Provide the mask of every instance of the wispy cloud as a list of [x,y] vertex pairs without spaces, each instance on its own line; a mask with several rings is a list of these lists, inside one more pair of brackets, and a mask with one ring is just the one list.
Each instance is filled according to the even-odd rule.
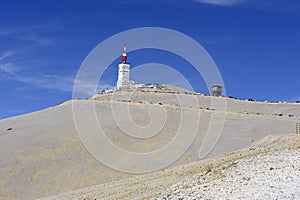
[[[75,82],[77,86],[77,92],[78,92],[86,97],[89,97],[104,90],[114,88],[115,86],[109,83],[102,81],[97,85],[96,85],[88,80],[75,79],[75,74],[69,75],[46,74],[38,73],[31,73],[24,71],[21,67],[17,66],[12,63],[7,63],[1,64],[0,62],[0,80],[11,80],[20,82],[25,84],[31,87],[44,89],[48,89],[61,91],[66,92],[72,92],[74,84]],[[29,74],[31,75],[24,75]]]
[[[56,32],[65,29],[60,23],[53,23],[38,25],[34,25],[27,27],[0,27],[0,40],[3,40],[3,45],[0,46],[0,80],[4,81],[6,80],[24,83],[22,87],[29,89],[34,89],[38,88],[55,90],[67,92],[72,92],[73,90],[74,83],[80,83],[80,92],[88,96],[94,95],[98,91],[108,88],[113,88],[112,85],[102,82],[95,86],[95,83],[90,83],[89,80],[81,81],[83,80],[75,80],[75,73],[71,72],[66,74],[65,70],[71,63],[63,63],[59,60],[54,62],[53,60],[42,59],[37,57],[39,50],[43,50],[59,43],[64,43],[68,41],[56,37]],[[52,74],[47,71],[43,72],[42,70],[49,69],[55,69],[59,67],[62,71],[55,72]],[[50,66],[52,62],[54,66]]]
[[53,32],[61,29],[61,25],[58,23],[48,23],[50,24],[38,25],[34,25],[27,27],[0,27],[0,40],[3,39],[3,44],[0,48],[0,80],[11,80],[21,82],[32,87],[51,89],[70,92],[72,91],[75,74],[67,75],[61,74],[59,75],[33,71],[32,69],[40,68],[40,65],[49,65],[48,61],[36,59],[34,55],[38,50],[60,42],[56,37],[51,36]]
[[11,51],[6,51],[8,52],[5,52],[1,55],[0,53],[0,61],[4,60],[5,59],[13,54]]
[[248,1],[246,0],[193,0],[200,3],[209,4],[221,6],[231,6],[239,4],[246,2]]
[[16,66],[12,63],[3,63],[5,64],[0,64],[0,73],[1,71],[0,79],[4,80],[12,80],[24,83],[30,85],[34,87],[41,88],[52,89],[62,91],[70,92],[73,88],[74,76],[67,75],[65,76],[61,75],[45,74],[36,73],[36,74],[31,73],[31,76],[25,75],[24,76],[25,72],[21,70],[23,69],[20,67]]
[[48,37],[45,37],[37,36],[33,34],[28,34],[26,35],[21,35],[15,36],[15,39],[21,40],[23,41],[30,42],[36,45],[37,46],[44,46],[53,44],[57,42],[53,39]]
[[41,25],[33,25],[25,27],[0,27],[0,39],[11,40],[21,42],[23,45],[25,41],[31,45],[38,46],[44,46],[62,42],[66,42],[64,41],[58,41],[58,39],[50,36],[54,33],[58,31],[63,30],[63,26],[61,24],[54,22],[50,23]]

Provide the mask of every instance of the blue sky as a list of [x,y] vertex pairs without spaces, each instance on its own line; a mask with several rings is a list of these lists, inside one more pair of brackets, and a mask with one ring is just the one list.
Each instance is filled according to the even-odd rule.
[[[113,35],[129,29],[141,27],[162,27],[179,31],[189,36],[201,44],[211,56],[217,65],[222,75],[226,89],[227,95],[245,99],[250,98],[259,100],[280,101],[295,101],[300,100],[300,9],[300,2],[296,0],[275,0],[271,1],[247,0],[159,0],[146,1],[132,0],[75,1],[53,0],[29,1],[0,0],[0,88],[1,94],[0,119],[30,112],[56,105],[71,98],[74,78],[81,64],[90,51],[101,42]],[[199,84],[199,88],[193,81],[192,72],[187,72],[183,62],[164,52],[154,51],[129,53],[128,58],[133,67],[150,61],[172,64],[190,79],[196,91],[207,93],[207,86]],[[118,60],[106,74],[106,81],[102,87],[108,87],[116,82],[117,77],[116,73]]]

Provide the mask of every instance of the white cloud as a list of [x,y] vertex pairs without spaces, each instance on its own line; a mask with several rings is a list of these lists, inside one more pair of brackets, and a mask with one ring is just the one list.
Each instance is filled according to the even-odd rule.
[[4,60],[5,59],[13,54],[11,51],[8,51],[6,52],[1,55],[0,56],[0,61]]
[[9,51],[6,46],[0,47],[0,80],[6,80],[19,82],[26,86],[30,86],[31,89],[34,88],[50,89],[55,90],[68,92],[72,92],[75,77],[74,73],[65,75],[63,74],[47,74],[42,72],[38,72],[33,69],[39,69],[39,65],[43,65],[47,61],[33,60],[32,57],[32,53],[40,48],[58,43],[63,42],[56,38],[51,37],[52,33],[64,28],[58,23],[50,23],[46,25],[34,25],[27,27],[0,27],[0,39],[9,39],[8,41],[12,40],[16,43],[20,42],[21,45],[15,46],[13,50],[11,50],[13,45],[6,45],[10,47]]
[[194,0],[197,2],[208,4],[216,5],[221,6],[231,6],[243,3],[247,1],[248,0]]
[[42,25],[37,25],[14,27],[0,27],[0,38],[2,37],[6,39],[7,38],[23,42],[27,42],[32,44],[30,45],[34,47],[46,46],[58,43],[66,42],[65,40],[61,41],[55,37],[51,37],[52,33],[61,30],[63,30],[63,28],[60,24],[56,23],[48,23],[50,24]]
[[5,64],[0,64],[0,73],[1,71],[0,79],[5,80],[3,79],[18,81],[35,87],[42,88],[51,89],[70,92],[73,88],[74,77],[72,76],[55,75],[45,74],[31,74],[30,76],[26,75],[23,75],[24,71],[21,70],[21,68],[11,63],[3,63]]
[[41,88],[58,90],[67,92],[72,91],[73,87],[73,77],[57,75],[39,74],[29,77],[27,76],[14,76],[15,80],[37,87]]
[[16,67],[11,63],[3,63],[5,64],[0,64],[0,72],[2,72],[2,75],[12,75],[16,72],[14,71],[17,71],[17,67]]
[[29,76],[24,74],[29,74],[28,71],[21,70],[23,69],[17,66],[12,63],[7,63],[1,64],[0,62],[0,80],[10,80],[17,81],[36,88],[49,89],[62,91],[67,92],[73,92],[74,81],[77,86],[77,92],[85,97],[89,97],[106,89],[111,89],[115,87],[115,86],[108,83],[101,81],[98,85],[94,85],[97,83],[91,83],[88,79],[84,80],[75,79],[75,75],[61,75],[53,74],[31,73]]
[[15,39],[21,40],[29,42],[31,42],[37,46],[35,47],[40,46],[45,46],[53,44],[57,42],[53,39],[45,37],[39,37],[32,34],[27,34],[29,35],[16,36]]

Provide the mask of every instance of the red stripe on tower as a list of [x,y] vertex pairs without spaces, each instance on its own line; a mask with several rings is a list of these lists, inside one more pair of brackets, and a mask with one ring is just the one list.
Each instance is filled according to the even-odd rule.
[[124,49],[122,57],[122,62],[125,63],[126,63],[127,59],[126,48],[126,43],[124,43]]

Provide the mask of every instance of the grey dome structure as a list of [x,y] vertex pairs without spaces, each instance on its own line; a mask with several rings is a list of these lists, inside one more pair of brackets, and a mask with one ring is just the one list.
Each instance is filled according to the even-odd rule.
[[215,96],[222,96],[222,87],[223,86],[219,85],[216,84],[212,86],[212,95]]

